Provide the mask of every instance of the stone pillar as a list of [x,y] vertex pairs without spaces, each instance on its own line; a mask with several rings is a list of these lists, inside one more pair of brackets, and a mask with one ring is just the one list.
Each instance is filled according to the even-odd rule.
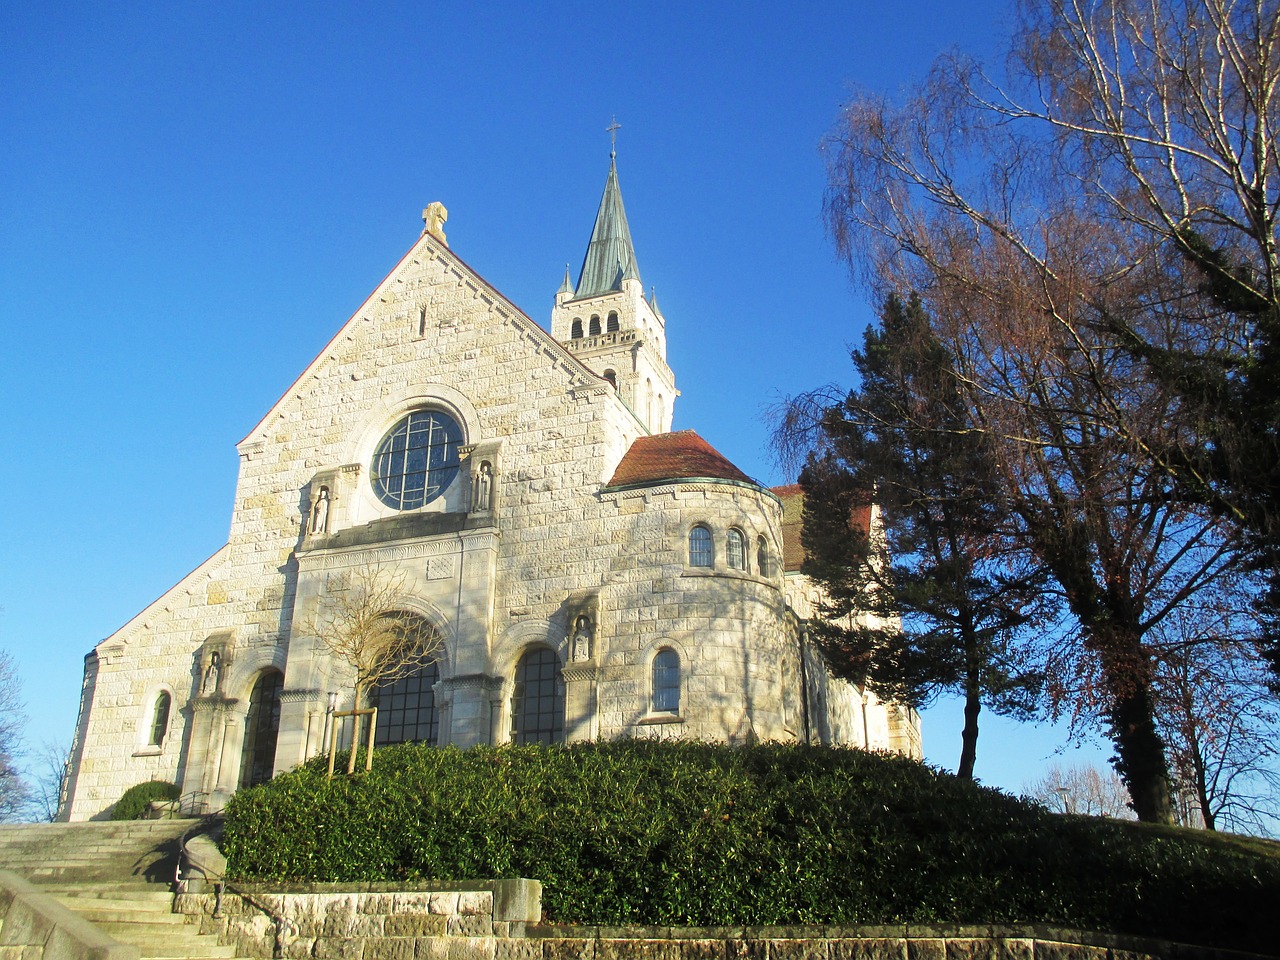
[[221,750],[212,797],[212,802],[215,809],[220,809],[239,786],[240,765],[239,761],[242,755],[245,730],[245,716],[239,712],[224,717]]
[[192,725],[184,776],[181,788],[184,794],[195,793],[201,795],[198,799],[207,801],[215,786],[222,738],[222,716],[228,703],[223,697],[209,697],[197,697],[191,701]]
[[565,686],[565,741],[570,742],[580,740],[595,740],[598,735],[599,723],[597,705],[597,665],[594,659],[567,664],[562,673]]
[[492,703],[501,698],[502,678],[483,674],[473,674],[441,680],[437,687],[442,695],[437,701],[437,710],[444,703],[448,721],[447,733],[443,723],[441,729],[440,744],[457,746],[464,749],[476,745],[494,743]]
[[293,769],[308,758],[308,742],[311,738],[309,715],[318,709],[322,695],[320,690],[309,688],[296,689],[286,689],[281,692],[281,706],[280,723],[277,738],[273,775]]

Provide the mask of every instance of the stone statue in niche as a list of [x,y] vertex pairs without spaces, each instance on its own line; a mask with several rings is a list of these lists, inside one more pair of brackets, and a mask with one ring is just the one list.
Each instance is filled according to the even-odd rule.
[[310,534],[323,534],[327,532],[330,504],[330,494],[328,486],[322,486],[312,512]]
[[201,691],[202,696],[211,696],[216,694],[219,688],[221,675],[221,654],[216,650],[210,653],[208,665],[205,671]]
[[582,662],[590,659],[591,653],[592,629],[592,623],[589,617],[584,614],[576,617],[571,643],[571,658],[573,662]]
[[492,494],[493,476],[491,464],[487,460],[480,465],[476,482],[474,502],[474,510],[482,512],[486,512],[492,510]]

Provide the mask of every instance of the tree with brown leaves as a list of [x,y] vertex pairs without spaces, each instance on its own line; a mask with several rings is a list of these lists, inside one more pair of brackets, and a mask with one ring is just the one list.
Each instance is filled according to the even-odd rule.
[[[1266,371],[1247,362],[1275,331],[1258,296],[1274,305],[1279,273],[1275,264],[1277,68],[1275,2],[1045,0],[1024,5],[1005,78],[992,78],[978,65],[955,56],[939,60],[925,85],[900,105],[867,95],[850,103],[829,143],[828,218],[840,249],[873,290],[917,290],[956,362],[975,428],[991,438],[1011,508],[1022,523],[1026,549],[1049,568],[1079,628],[1059,655],[1060,663],[1096,663],[1100,709],[1117,751],[1117,766],[1142,820],[1170,821],[1169,764],[1157,718],[1156,675],[1160,656],[1151,633],[1199,591],[1225,577],[1266,525],[1219,462],[1236,448],[1222,439],[1255,414],[1229,404],[1214,415],[1175,367],[1176,358],[1197,357],[1224,382],[1266,384]],[[1255,438],[1265,446],[1275,436],[1274,393],[1260,391]],[[1275,455],[1259,489],[1275,481]]]

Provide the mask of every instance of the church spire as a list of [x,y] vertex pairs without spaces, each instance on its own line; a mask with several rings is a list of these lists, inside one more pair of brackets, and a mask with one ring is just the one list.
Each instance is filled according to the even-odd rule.
[[616,155],[611,152],[609,173],[587,251],[576,287],[575,298],[579,299],[621,290],[623,279],[640,279],[635,255],[619,187],[616,166]]

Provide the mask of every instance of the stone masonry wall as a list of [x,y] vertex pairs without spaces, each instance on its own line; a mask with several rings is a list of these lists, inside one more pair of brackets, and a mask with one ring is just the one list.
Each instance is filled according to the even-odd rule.
[[514,880],[456,884],[431,883],[412,890],[405,885],[369,884],[355,888],[318,883],[281,892],[252,888],[223,895],[220,918],[212,916],[216,902],[212,893],[178,895],[175,910],[200,917],[202,932],[216,932],[242,956],[294,960],[1229,960],[1251,960],[1249,955],[1154,940],[1035,925],[997,926],[817,926],[702,928],[676,927],[600,927],[538,923],[541,887],[532,881]]

